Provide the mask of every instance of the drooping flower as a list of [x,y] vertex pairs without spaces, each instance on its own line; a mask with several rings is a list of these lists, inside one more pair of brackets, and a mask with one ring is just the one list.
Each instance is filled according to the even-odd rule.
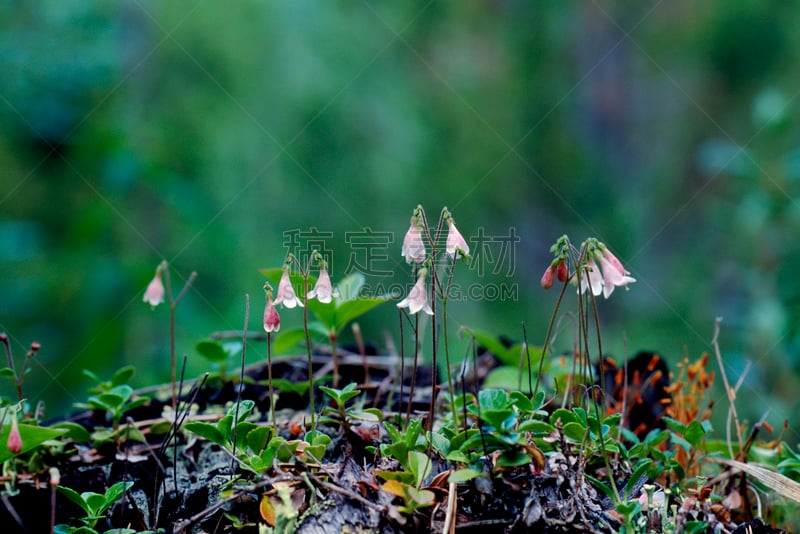
[[165,290],[162,280],[162,263],[156,269],[154,277],[148,285],[144,294],[143,302],[150,304],[153,308],[164,302]]
[[621,262],[605,245],[601,244],[600,247],[602,251],[603,257],[614,266],[616,270],[626,275],[630,273],[626,270]]
[[333,289],[330,278],[324,265],[320,269],[320,273],[314,288],[307,294],[307,298],[309,299],[317,298],[322,303],[329,303],[332,301],[332,297],[338,296],[337,292]]
[[605,298],[609,298],[615,287],[625,287],[630,283],[637,281],[628,275],[630,274],[614,256],[609,251],[608,253],[615,261],[610,260],[605,253],[609,249],[605,249],[604,254],[598,258],[603,275],[603,293]]
[[569,271],[567,265],[565,261],[561,260],[558,265],[556,273],[557,275],[557,279],[561,282],[566,282],[569,275]]
[[283,273],[278,286],[277,297],[274,303],[276,304],[282,304],[286,307],[291,309],[297,306],[303,307],[303,303],[297,296],[291,282],[288,269],[284,269]]
[[411,218],[411,224],[404,238],[400,255],[404,256],[407,263],[420,263],[425,260],[426,254],[426,249],[422,237],[422,229],[416,214]]
[[457,254],[461,257],[465,257],[469,256],[469,246],[464,238],[456,227],[452,217],[448,217],[447,221],[448,225],[448,233],[446,243],[446,251],[451,259],[455,259]]
[[267,291],[267,300],[263,320],[264,329],[267,333],[278,332],[280,328],[280,317],[273,301],[271,287]]
[[10,429],[7,441],[7,447],[10,452],[15,455],[21,452],[23,445],[17,422],[16,415],[12,415],[11,420]]
[[550,265],[546,270],[543,275],[540,281],[542,288],[546,290],[552,288],[554,281],[557,267],[554,265]]
[[424,268],[419,270],[417,281],[405,299],[397,304],[397,308],[408,308],[409,313],[413,315],[417,313],[421,310],[430,315],[434,314],[428,302],[425,280],[428,271]]
[[547,269],[543,275],[540,282],[544,289],[550,289],[557,278],[561,282],[566,282],[568,278],[568,268],[565,261],[561,258],[556,258]]
[[594,296],[599,296],[603,291],[603,277],[599,268],[593,259],[590,259],[587,264],[587,268],[583,271],[580,283],[580,293],[585,293],[591,285],[591,290]]

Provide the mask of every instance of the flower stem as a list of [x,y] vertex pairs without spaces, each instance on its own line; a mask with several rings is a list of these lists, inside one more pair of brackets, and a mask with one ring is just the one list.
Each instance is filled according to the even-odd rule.
[[270,401],[270,413],[273,426],[273,432],[277,435],[277,423],[275,413],[275,399],[273,387],[271,354],[271,332],[267,332],[267,349],[268,371],[268,381]]
[[449,291],[451,286],[456,263],[456,259],[453,259],[446,287],[442,297],[442,320],[444,347],[445,351],[446,369],[451,408],[451,412],[454,420],[454,429],[457,425],[457,414],[454,395],[454,387],[451,372],[447,327],[447,305],[449,298]]
[[173,299],[172,295],[169,268],[165,259],[160,266],[165,277],[166,285],[166,290],[170,311],[170,351],[171,373],[172,405],[173,411],[177,411],[177,396],[178,398],[177,385],[176,356],[176,311],[178,305],[192,284],[197,275],[197,272],[192,272],[177,297]]

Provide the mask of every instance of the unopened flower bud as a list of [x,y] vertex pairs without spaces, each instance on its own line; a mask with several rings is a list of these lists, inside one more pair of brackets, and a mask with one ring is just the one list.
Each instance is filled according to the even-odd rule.
[[566,262],[562,260],[559,263],[556,270],[557,278],[560,282],[565,282],[568,278],[569,274],[568,269]]
[[60,474],[59,470],[55,467],[51,467],[49,470],[49,483],[52,487],[56,487],[60,485]]
[[553,285],[555,277],[556,269],[555,265],[550,265],[546,270],[541,278],[540,282],[543,289],[550,289]]
[[10,452],[15,455],[20,453],[23,447],[21,436],[19,430],[16,416],[12,415],[9,435],[7,441],[7,447]]

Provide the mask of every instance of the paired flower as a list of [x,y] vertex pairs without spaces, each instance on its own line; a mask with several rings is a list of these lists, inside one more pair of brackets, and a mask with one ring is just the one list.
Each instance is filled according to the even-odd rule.
[[323,263],[320,269],[320,273],[314,288],[307,294],[307,298],[310,299],[317,298],[322,303],[330,303],[333,297],[338,297],[338,292],[332,288],[331,280]]
[[447,222],[448,226],[448,233],[446,243],[446,251],[451,259],[456,259],[456,255],[465,258],[469,256],[469,246],[464,238],[455,225],[453,218],[448,214]]
[[417,313],[421,310],[430,315],[434,314],[428,302],[427,292],[426,288],[425,279],[427,275],[427,269],[424,268],[419,270],[417,281],[409,293],[407,297],[397,304],[397,308],[408,308],[409,313],[413,315]]
[[282,276],[279,283],[277,294],[274,304],[282,304],[286,307],[291,309],[297,306],[303,307],[303,303],[297,296],[292,285],[289,274],[288,268],[284,268]]
[[264,329],[267,333],[278,332],[280,328],[280,317],[273,301],[272,289],[269,284],[265,284],[264,288],[266,293],[266,305],[264,313],[263,322]]
[[148,285],[144,294],[143,301],[151,305],[153,308],[164,302],[165,290],[162,280],[162,275],[163,263],[156,268],[156,271],[154,277]]
[[15,455],[20,453],[23,447],[22,441],[18,426],[16,415],[11,415],[11,420],[10,429],[7,441],[7,447],[10,452]]
[[426,249],[422,237],[422,229],[416,210],[411,219],[411,225],[404,238],[401,255],[404,256],[407,263],[420,263],[424,261],[426,256]]
[[584,294],[590,287],[593,295],[598,296],[602,293],[605,298],[609,298],[616,287],[624,287],[636,281],[624,267],[620,261],[600,242],[598,248],[594,250],[592,256],[587,263],[587,270],[581,280],[580,292]]
[[[580,285],[578,293],[585,293],[591,289],[593,296],[598,296],[602,293],[608,299],[616,287],[624,287],[636,281],[624,267],[621,261],[601,242],[594,238],[589,238],[581,246],[581,251],[585,251],[586,262],[579,266],[580,272],[580,279],[573,274],[572,282]],[[576,249],[570,244],[567,236],[562,236],[551,249],[556,256],[541,278],[540,283],[545,290],[553,286],[555,278],[563,282],[570,278],[569,270],[565,260],[572,254],[577,254]]]
[[554,283],[556,278],[561,282],[565,282],[568,278],[569,275],[566,263],[563,259],[558,258],[552,262],[543,275],[540,282],[543,289],[550,289]]

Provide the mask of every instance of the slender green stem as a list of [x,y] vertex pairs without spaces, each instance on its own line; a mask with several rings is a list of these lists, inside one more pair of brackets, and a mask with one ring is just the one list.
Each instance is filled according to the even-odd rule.
[[304,329],[307,351],[308,374],[309,384],[310,414],[311,420],[311,435],[314,436],[316,431],[315,400],[314,395],[312,350],[310,336],[308,325],[308,300],[307,296],[308,290],[308,274],[306,270],[303,274],[303,317]]
[[455,257],[451,263],[451,267],[446,287],[442,297],[442,318],[443,336],[446,364],[446,370],[452,415],[454,420],[454,428],[457,427],[457,413],[454,396],[454,386],[451,373],[451,366],[449,354],[449,349],[447,325],[447,306],[449,298],[449,291],[451,286],[456,263]]
[[267,332],[267,348],[268,370],[268,381],[270,401],[270,413],[273,426],[273,432],[277,435],[277,423],[275,413],[275,397],[273,387],[272,367],[271,356],[271,332]]
[[178,395],[177,386],[176,353],[176,311],[178,305],[192,284],[197,275],[197,272],[192,272],[179,293],[177,298],[173,299],[171,288],[171,282],[170,278],[169,267],[166,261],[162,261],[161,268],[165,278],[166,293],[170,311],[170,351],[171,373],[172,405],[173,411],[177,411],[177,399]]
[[15,370],[12,353],[9,340],[7,334],[3,333],[0,336],[0,340],[5,346],[5,352],[6,352],[8,367],[12,370],[14,383],[18,396],[18,401],[21,402],[23,398],[22,387],[22,383],[21,379]]
[[[250,303],[249,294],[245,294],[245,309],[244,326],[242,332],[242,349],[240,371],[240,382],[237,390],[236,405],[233,422],[233,456],[236,457],[236,448],[238,429],[239,411],[241,403],[241,397],[244,384],[245,361],[247,344],[247,334],[249,319]],[[234,461],[232,458],[231,469],[233,473]]]
[[413,369],[409,393],[409,399],[407,407],[406,422],[406,429],[410,422],[411,411],[412,407],[415,389],[415,385],[418,368],[419,350],[419,315],[416,313],[415,318],[414,337],[415,335]]
[[541,380],[545,358],[548,351],[548,347],[556,321],[557,315],[567,287],[569,283],[569,277],[563,284],[561,291],[559,295],[554,309],[552,314],[542,349],[542,356],[539,363],[536,380],[532,392],[532,398],[535,398],[538,391]]
[[432,334],[431,332],[432,342],[432,387],[427,428],[431,432],[433,429],[433,421],[435,410],[435,406],[438,389],[438,373],[437,350],[436,296],[435,288],[436,282],[436,273],[435,268],[431,268],[431,300],[430,304],[432,309],[431,324]]
[[403,317],[403,309],[398,308],[399,317],[400,337],[400,377],[399,392],[398,413],[402,413],[402,408],[404,388],[404,376],[405,372],[404,355],[404,346],[405,348],[404,340]]
[[331,332],[328,336],[331,346],[331,352],[333,368],[333,387],[336,388],[338,387],[339,377],[338,360],[337,347],[337,337],[335,333]]

